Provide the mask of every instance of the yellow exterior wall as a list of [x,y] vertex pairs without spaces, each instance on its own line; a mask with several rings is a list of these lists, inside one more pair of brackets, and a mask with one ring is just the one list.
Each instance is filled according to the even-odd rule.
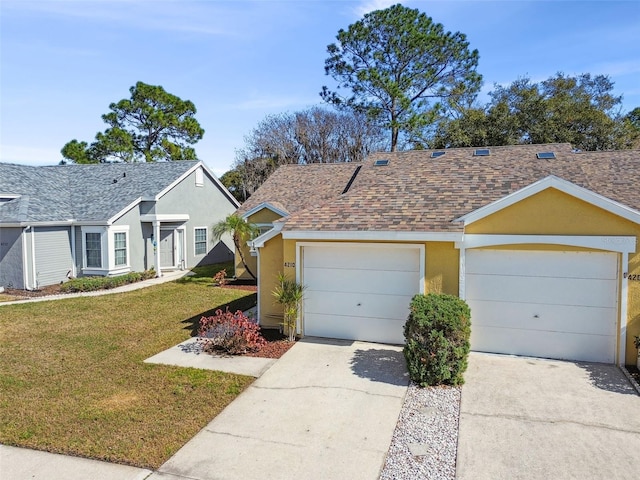
[[[467,234],[564,235],[635,236],[640,246],[640,226],[569,195],[554,189],[548,189],[465,227]],[[268,242],[261,251],[261,322],[278,326],[282,316],[282,309],[273,303],[271,292],[274,288],[276,276],[280,271],[295,279],[296,240],[284,240],[279,236]],[[443,293],[459,295],[459,250],[450,242],[425,242],[425,293]],[[625,363],[635,365],[636,351],[633,342],[634,335],[640,335],[640,281],[628,280],[628,307],[626,353]],[[490,247],[515,250],[561,250],[584,251],[584,248],[550,245],[533,244]],[[623,273],[640,276],[640,253],[629,254],[629,266],[621,266],[620,278]],[[606,242],[601,250],[608,250]],[[387,242],[370,242],[375,243],[391,243]]]
[[455,248],[454,244],[449,242],[429,242],[425,244],[425,260],[426,264],[425,273],[425,293],[443,293],[457,296],[459,293],[459,250]]
[[[282,217],[268,208],[263,208],[247,218],[247,222],[255,224],[262,224],[271,223]],[[239,254],[236,250],[235,255],[235,274],[237,278],[250,280],[252,277],[246,270]],[[257,257],[253,257],[250,255],[249,248],[246,244],[242,246],[242,252],[249,268],[257,277]]]
[[260,224],[268,223],[272,223],[282,217],[278,214],[267,208],[264,208],[249,216],[247,220],[251,223]]
[[283,319],[283,311],[281,306],[275,303],[272,293],[276,286],[278,273],[283,271],[283,238],[280,235],[268,241],[263,248],[260,249],[260,281],[259,286],[260,290],[259,294],[260,308],[260,324],[266,327],[280,327]]
[[[640,248],[640,225],[636,224],[555,189],[550,188],[467,226],[465,230],[466,234],[562,235],[627,236],[635,236]],[[640,281],[628,280],[628,306],[626,352],[625,364],[635,364],[637,352],[633,344],[633,335],[640,335]],[[553,245],[511,245],[491,248],[518,250],[560,250],[583,251],[587,249],[582,248]],[[631,275],[640,275],[640,252],[629,254],[629,262],[627,266],[621,264],[620,279],[625,272]],[[611,246],[604,242],[602,251]]]

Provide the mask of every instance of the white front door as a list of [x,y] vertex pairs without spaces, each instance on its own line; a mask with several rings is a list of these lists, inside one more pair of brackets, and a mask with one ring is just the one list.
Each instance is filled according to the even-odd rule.
[[614,363],[616,347],[618,264],[616,254],[592,252],[483,250],[466,250],[466,300],[471,309],[471,349],[479,351],[593,362]]
[[404,343],[404,327],[413,295],[422,292],[422,269],[423,255],[420,247],[367,244],[337,244],[327,245],[302,246],[302,282],[306,287],[304,302],[304,335],[399,344]]

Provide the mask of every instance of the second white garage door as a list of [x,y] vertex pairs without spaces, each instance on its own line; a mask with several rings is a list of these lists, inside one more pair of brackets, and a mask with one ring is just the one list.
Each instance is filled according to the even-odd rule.
[[466,298],[472,312],[471,350],[572,360],[611,363],[615,362],[617,313],[617,255],[608,253],[483,250],[468,250],[466,256]]
[[302,281],[306,287],[304,303],[304,335],[399,344],[404,343],[403,328],[408,315],[408,309],[412,296],[421,291],[422,274],[420,266],[423,261],[420,247],[415,246],[369,245],[357,245],[333,244],[302,247],[303,269]]

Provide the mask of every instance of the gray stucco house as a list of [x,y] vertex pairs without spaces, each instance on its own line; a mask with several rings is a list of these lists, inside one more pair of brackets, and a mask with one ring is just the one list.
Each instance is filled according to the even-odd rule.
[[164,271],[233,260],[233,243],[230,237],[214,243],[211,237],[211,226],[237,209],[238,203],[203,162],[177,162],[85,165],[68,165],[37,167],[0,163],[0,286],[10,288],[33,289],[62,282],[70,278],[91,275],[110,276],[154,268],[159,276]]

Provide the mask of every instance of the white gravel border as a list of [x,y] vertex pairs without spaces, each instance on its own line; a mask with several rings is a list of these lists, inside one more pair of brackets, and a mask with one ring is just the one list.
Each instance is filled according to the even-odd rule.
[[412,383],[410,383],[380,478],[382,480],[455,480],[461,387],[430,387],[422,388]]

